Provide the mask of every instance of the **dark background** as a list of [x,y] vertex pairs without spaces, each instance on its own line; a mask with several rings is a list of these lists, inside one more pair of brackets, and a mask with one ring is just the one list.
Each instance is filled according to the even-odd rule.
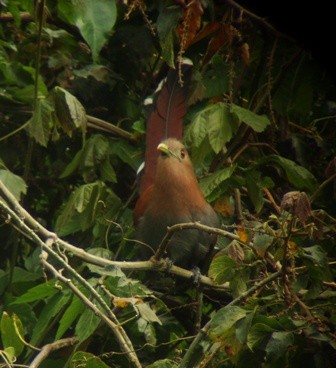
[[336,63],[335,49],[336,21],[336,12],[331,8],[332,2],[328,2],[324,0],[318,1],[305,2],[292,0],[293,1],[283,1],[279,2],[270,0],[238,0],[237,3],[253,12],[257,15],[262,17],[275,27],[278,31],[287,35],[298,42],[305,50],[310,51],[313,57],[327,72],[334,82],[336,82],[336,75],[335,71]]

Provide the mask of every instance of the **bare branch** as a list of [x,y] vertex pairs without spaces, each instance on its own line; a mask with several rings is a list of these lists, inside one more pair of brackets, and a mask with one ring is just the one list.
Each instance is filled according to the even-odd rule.
[[68,337],[70,338],[66,338],[58,340],[52,343],[46,345],[42,348],[40,352],[34,359],[29,366],[29,368],[38,368],[43,361],[54,351],[61,349],[65,347],[75,345],[78,341],[79,340],[75,337]]

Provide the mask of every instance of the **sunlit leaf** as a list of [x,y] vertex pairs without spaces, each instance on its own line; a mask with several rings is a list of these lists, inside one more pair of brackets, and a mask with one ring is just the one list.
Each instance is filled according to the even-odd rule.
[[7,312],[3,312],[0,324],[1,340],[2,340],[3,348],[7,348],[11,347],[14,348],[15,355],[18,356],[20,355],[24,348],[24,345],[20,337],[23,338],[24,334],[24,331],[22,323],[19,318],[15,315],[10,316]]
[[92,52],[92,56],[94,60],[97,60],[99,54],[115,24],[117,15],[116,0],[72,0],[67,2],[62,1],[61,5],[59,5],[59,9],[64,17],[70,22],[78,27],[81,34],[90,47]]

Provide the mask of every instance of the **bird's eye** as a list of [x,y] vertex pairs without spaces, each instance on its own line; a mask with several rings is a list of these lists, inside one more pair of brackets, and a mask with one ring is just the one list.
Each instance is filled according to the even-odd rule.
[[181,149],[180,155],[182,159],[184,159],[186,155],[186,150],[185,149]]

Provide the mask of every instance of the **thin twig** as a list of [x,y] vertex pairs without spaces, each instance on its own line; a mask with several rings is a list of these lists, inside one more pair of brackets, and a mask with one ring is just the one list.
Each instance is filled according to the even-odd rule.
[[53,352],[68,346],[72,346],[78,342],[78,338],[74,337],[69,337],[67,338],[61,339],[53,342],[44,346],[43,347],[40,352],[34,359],[29,366],[29,368],[38,368],[43,361]]

